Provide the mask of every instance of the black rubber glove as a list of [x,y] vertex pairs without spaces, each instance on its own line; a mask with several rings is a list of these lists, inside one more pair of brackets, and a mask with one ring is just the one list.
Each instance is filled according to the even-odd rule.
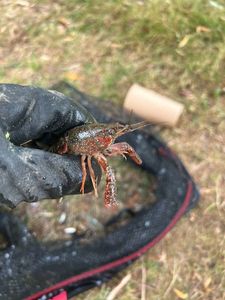
[[[70,128],[89,122],[93,122],[94,118],[90,115],[86,109],[74,101],[62,94],[55,91],[50,91],[35,87],[10,84],[0,84],[0,175],[0,202],[4,203],[11,207],[16,206],[19,202],[24,201],[31,202],[46,198],[57,198],[69,194],[74,194],[79,193],[81,184],[82,174],[79,156],[68,155],[62,156],[42,150],[22,147],[20,145],[30,140],[38,140],[46,143],[51,144],[55,138]],[[91,191],[92,187],[89,176],[85,186],[87,191]],[[100,175],[100,169],[93,160],[93,167],[97,176]]]

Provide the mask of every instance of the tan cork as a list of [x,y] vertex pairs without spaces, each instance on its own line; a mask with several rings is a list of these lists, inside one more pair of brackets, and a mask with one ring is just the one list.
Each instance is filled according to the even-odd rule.
[[137,84],[133,84],[129,90],[126,96],[124,103],[124,107],[127,111],[131,111],[138,116],[153,123],[159,124],[163,124],[172,127],[176,125],[184,109],[183,104],[177,102],[165,96],[163,96],[149,89],[147,89]]

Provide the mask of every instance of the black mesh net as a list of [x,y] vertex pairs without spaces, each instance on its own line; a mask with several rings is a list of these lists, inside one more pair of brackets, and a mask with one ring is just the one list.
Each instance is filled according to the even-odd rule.
[[[143,163],[141,167],[146,173],[154,176],[156,183],[155,198],[154,203],[143,198],[143,204],[138,210],[124,207],[121,211],[106,222],[103,231],[100,235],[84,235],[78,239],[64,240],[57,240],[53,242],[39,242],[15,216],[10,213],[1,213],[0,220],[0,231],[4,235],[7,245],[0,253],[0,299],[28,299],[53,299],[57,295],[64,292],[69,298],[85,290],[101,284],[109,279],[115,274],[135,260],[158,242],[176,223],[180,217],[197,203],[199,196],[196,186],[181,162],[177,157],[158,137],[146,130],[139,130],[122,137],[120,141],[126,140],[136,151],[142,159]],[[101,122],[124,121],[124,116],[119,108],[112,109],[113,106],[108,103],[89,97],[89,101],[83,99],[82,94],[72,87],[63,82],[53,88],[66,94],[79,101]]]

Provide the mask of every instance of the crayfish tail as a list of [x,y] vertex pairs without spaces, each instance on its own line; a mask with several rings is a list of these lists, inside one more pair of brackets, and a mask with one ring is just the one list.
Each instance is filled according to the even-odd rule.
[[117,206],[116,193],[116,182],[115,175],[111,167],[108,165],[106,169],[106,186],[105,190],[104,201],[105,207],[113,207]]

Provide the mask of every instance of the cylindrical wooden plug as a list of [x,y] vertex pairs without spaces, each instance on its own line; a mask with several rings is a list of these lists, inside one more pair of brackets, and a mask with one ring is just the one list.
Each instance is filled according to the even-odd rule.
[[145,88],[137,84],[133,84],[129,90],[125,98],[124,107],[127,111],[131,111],[138,116],[153,123],[157,124],[161,124],[169,126],[175,126],[177,123],[184,109],[183,104],[177,102],[167,97],[161,95],[151,90]]

